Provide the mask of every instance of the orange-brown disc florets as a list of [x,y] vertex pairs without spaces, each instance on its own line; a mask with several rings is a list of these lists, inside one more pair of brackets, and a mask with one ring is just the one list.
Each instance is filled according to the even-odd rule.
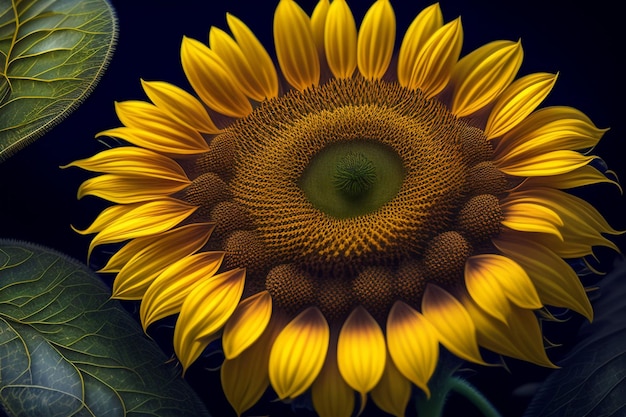
[[[418,90],[409,90],[397,84],[354,77],[329,82],[303,91],[293,91],[263,103],[248,116],[237,121],[212,140],[209,151],[196,164],[191,176],[196,178],[188,194],[209,213],[210,220],[226,226],[216,232],[226,253],[225,265],[247,265],[249,280],[261,283],[271,294],[276,305],[293,312],[315,303],[328,316],[342,318],[356,305],[364,305],[374,315],[382,319],[399,293],[410,303],[418,305],[426,281],[450,285],[462,282],[464,261],[471,255],[473,245],[479,245],[499,231],[501,219],[497,194],[505,191],[506,181],[491,161],[493,150],[482,131],[457,118],[437,99],[428,99]],[[342,175],[358,174],[360,163],[367,177],[354,180],[368,186],[342,194],[336,175],[338,163]],[[204,184],[207,174],[214,180],[220,196],[232,196],[230,201],[209,196],[212,186]],[[208,189],[204,197],[195,190]],[[484,183],[479,186],[472,184],[476,179]]]

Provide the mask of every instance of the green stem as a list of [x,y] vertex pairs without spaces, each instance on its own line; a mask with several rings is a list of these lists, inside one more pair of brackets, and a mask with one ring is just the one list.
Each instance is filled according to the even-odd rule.
[[453,391],[461,395],[467,399],[486,417],[501,417],[500,413],[496,410],[492,404],[487,400],[483,394],[478,391],[475,387],[468,382],[458,377],[449,377],[448,384],[449,390]]
[[441,384],[439,389],[434,389],[429,399],[422,397],[417,399],[417,408],[419,417],[442,417],[444,407],[450,393],[455,392],[464,397],[469,401],[486,417],[501,417],[500,413],[496,410],[493,406],[476,388],[466,381],[458,377],[448,376]]

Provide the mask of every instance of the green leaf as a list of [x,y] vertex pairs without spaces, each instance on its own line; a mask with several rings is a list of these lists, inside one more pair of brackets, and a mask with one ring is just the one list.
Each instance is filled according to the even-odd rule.
[[593,323],[586,323],[581,326],[577,344],[563,361],[559,363],[561,369],[554,371],[542,385],[528,407],[525,417],[545,417],[568,416],[585,417],[626,415],[626,263],[622,263],[600,281],[598,290],[590,294],[598,296],[593,301],[595,319]]
[[117,34],[117,26],[112,6],[105,0],[0,0],[0,162],[39,137],[69,114],[93,89],[103,72],[112,54]]
[[208,413],[194,392],[181,377],[175,363],[169,360],[156,344],[145,336],[137,321],[130,316],[117,301],[110,300],[110,289],[83,265],[52,250],[23,243],[0,240],[0,407],[10,416],[80,416],[117,417],[157,416],[161,417],[208,416]]

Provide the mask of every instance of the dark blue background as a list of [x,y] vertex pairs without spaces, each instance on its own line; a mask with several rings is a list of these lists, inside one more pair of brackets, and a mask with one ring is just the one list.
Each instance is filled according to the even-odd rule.
[[[206,42],[211,25],[226,29],[225,12],[231,12],[248,24],[271,51],[272,15],[277,1],[255,1],[247,0],[212,2],[204,0],[111,0],[117,13],[120,32],[114,57],[96,89],[77,110],[45,136],[0,165],[0,236],[30,241],[54,248],[80,260],[85,261],[89,239],[73,232],[68,225],[85,228],[106,204],[91,198],[76,202],[76,188],[90,175],[77,169],[61,170],[59,166],[94,154],[104,148],[93,138],[97,132],[120,125],[114,114],[113,101],[145,99],[138,79],[168,81],[187,88],[179,58],[179,48],[183,34]],[[626,178],[624,139],[626,132],[624,96],[625,91],[623,55],[625,38],[620,14],[610,0],[576,3],[565,0],[496,1],[442,0],[441,5],[446,22],[461,15],[465,34],[463,54],[494,39],[521,39],[525,55],[520,74],[543,71],[560,72],[558,82],[544,105],[571,105],[585,112],[600,127],[612,127],[595,150],[621,178]],[[542,380],[548,372],[533,365],[509,361],[512,374],[501,368],[481,368],[469,378],[480,387],[506,416],[520,416],[528,399],[511,393],[518,385]],[[626,229],[624,216],[625,200],[614,187],[598,186],[586,194],[616,228]],[[213,416],[223,416],[224,400],[212,393],[216,388],[215,374],[198,368],[190,370],[190,379],[202,397],[214,405]],[[403,33],[415,15],[431,2],[411,1],[393,1],[399,33]],[[564,347],[551,350],[550,356],[556,359],[567,350],[570,334],[579,321],[574,320],[554,331],[555,341],[565,343]],[[453,397],[449,413],[454,416],[457,410],[464,410],[463,415],[472,415],[472,408],[459,399]],[[371,2],[351,1],[351,5],[358,22]],[[601,250],[600,257],[610,270],[612,255]],[[316,1],[300,2],[306,11],[312,11]],[[624,237],[618,237],[617,241],[621,248],[626,247]]]

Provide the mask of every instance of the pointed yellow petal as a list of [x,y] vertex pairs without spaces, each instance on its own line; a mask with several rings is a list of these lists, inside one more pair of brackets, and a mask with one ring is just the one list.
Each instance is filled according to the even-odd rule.
[[365,406],[366,394],[378,384],[385,368],[386,354],[386,347],[383,333],[377,322],[362,306],[358,306],[350,314],[343,325],[339,334],[337,349],[337,356],[339,371],[348,385],[361,394],[361,412]]
[[584,150],[593,148],[599,141],[608,129],[598,129],[585,114],[575,108],[562,106],[555,106],[539,109],[515,126],[498,141],[495,152],[497,159],[518,161],[517,160],[553,151],[564,150]]
[[441,288],[432,284],[428,284],[424,293],[422,301],[422,313],[427,320],[431,323],[436,330],[439,340],[450,352],[463,359],[480,364],[484,364],[479,352],[476,337],[476,329],[474,323],[466,310],[460,302],[453,296]]
[[435,33],[443,24],[443,16],[438,2],[427,7],[420,12],[413,21],[405,33],[398,55],[397,74],[399,83],[404,87],[413,88],[409,86],[409,82],[417,56],[433,33]]
[[595,245],[606,246],[618,250],[615,244],[603,237],[603,233],[615,235],[623,233],[612,228],[599,212],[589,203],[580,198],[559,190],[548,188],[537,188],[529,190],[516,192],[509,195],[512,200],[521,200],[545,206],[556,213],[562,219],[564,226],[561,231],[566,244],[584,243],[588,245]]
[[185,298],[180,310],[180,314],[176,322],[173,341],[176,354],[181,362],[183,369],[187,369],[198,357],[206,347],[214,338],[215,333],[225,324],[236,308],[243,293],[245,278],[245,269],[235,269],[200,281],[194,286]]
[[[130,101],[118,102],[115,103],[115,109],[119,119],[126,127],[131,128],[134,133],[140,136],[144,133],[164,137],[163,141],[182,154],[191,152],[189,150],[206,151],[208,145],[200,133],[195,129],[174,119],[163,110],[152,104],[141,101]],[[159,145],[155,139],[155,146]],[[159,151],[157,147],[151,149]]]
[[297,316],[281,331],[272,348],[269,361],[269,375],[271,384],[280,399],[293,398],[297,397],[309,388],[320,372],[326,357],[330,335],[329,326],[321,312],[315,307],[309,307]]
[[[469,280],[478,281],[478,285],[498,287],[502,290],[503,295],[514,304],[526,309],[538,309],[544,307],[531,280],[526,271],[517,263],[508,257],[494,254],[482,254],[470,257],[467,261],[465,270],[466,282],[470,291],[470,295],[477,301],[473,296],[469,286]],[[507,313],[510,313],[510,308],[507,308]],[[479,301],[479,306],[483,306]]]
[[123,146],[110,149],[100,152],[89,158],[75,161],[67,165],[62,167],[63,168],[74,166],[90,171],[111,174],[121,174],[142,176],[162,179],[183,181],[188,180],[185,172],[180,165],[170,158],[146,149],[130,146]]
[[264,331],[270,320],[272,312],[272,299],[268,291],[262,291],[248,298],[241,302],[225,326],[222,341],[223,348],[226,359],[231,359],[238,356],[257,340]]
[[513,304],[508,326],[482,310],[477,304],[467,297],[463,303],[476,326],[479,344],[497,353],[527,361],[546,367],[555,367],[546,355],[543,343],[543,339],[537,319],[533,311],[522,309]]
[[238,86],[223,60],[213,51],[209,47],[194,39],[183,37],[181,49],[181,59],[184,72],[192,87],[207,106],[220,113],[232,117],[244,117],[252,111],[251,104]]
[[206,223],[193,223],[172,230],[155,237],[151,236],[132,240],[112,257],[105,269],[123,262],[113,284],[112,297],[120,299],[141,299],[149,286],[160,273],[172,264],[196,252],[204,246],[214,228],[214,224]]
[[574,170],[586,165],[593,160],[596,156],[586,156],[574,151],[562,150],[541,154],[516,161],[512,161],[504,159],[496,160],[496,164],[499,169],[506,174],[516,176],[525,176],[529,177],[536,176],[546,176],[563,174]]
[[119,204],[127,204],[147,201],[162,198],[180,191],[189,185],[192,181],[177,179],[166,179],[136,176],[131,176],[111,174],[106,174],[91,178],[83,182],[78,190],[77,196],[79,199],[85,196],[90,195],[98,197]]
[[262,396],[269,385],[268,364],[271,348],[277,335],[282,326],[282,321],[273,317],[263,333],[251,346],[235,358],[225,360],[221,367],[221,383],[225,396],[239,416],[254,405]]
[[486,312],[503,323],[506,324],[511,313],[511,305],[502,287],[492,272],[482,265],[476,260],[471,261],[473,257],[467,260],[465,268],[465,281],[467,289],[472,299]]
[[[220,266],[224,256],[224,252],[201,252],[178,260],[171,264],[165,269],[151,282],[142,299],[140,307],[140,320],[145,331],[151,323],[179,312],[185,299],[195,285],[203,279],[209,279],[216,273]],[[229,276],[223,274],[234,274],[230,271],[222,274],[222,279]]]
[[343,379],[338,369],[336,353],[336,344],[331,344],[326,359],[325,363],[320,373],[311,388],[311,395],[314,408],[319,417],[350,417],[353,413],[355,403],[354,392]]
[[585,290],[577,275],[567,263],[548,248],[530,240],[520,240],[514,241],[505,237],[492,239],[495,246],[504,254],[517,262],[525,269],[535,285],[538,294],[543,303],[559,307],[569,308],[583,315],[591,322],[593,315],[593,311]]
[[602,233],[606,233],[616,235],[623,233],[611,227],[609,224],[593,205],[579,197],[567,193],[562,191],[549,188],[539,188],[527,191],[526,195],[531,199],[533,198],[541,204],[545,204],[557,212],[564,222],[567,227],[571,227],[575,229],[587,228]]
[[192,214],[198,208],[171,198],[165,198],[160,200],[151,201],[134,206],[128,211],[123,213],[99,231],[94,237],[89,245],[88,256],[89,257],[94,247],[98,245],[121,242],[129,239],[162,233],[170,229]]
[[258,85],[262,87],[264,96],[268,98],[276,97],[278,94],[278,79],[276,70],[273,60],[251,30],[240,20],[227,12],[227,23],[238,45],[251,66],[255,69],[253,74],[257,80]]
[[234,39],[222,30],[212,26],[209,33],[209,43],[210,47],[222,60],[225,66],[240,90],[249,97],[257,101],[263,101],[266,97],[263,85],[259,83],[253,68]]
[[113,223],[120,217],[143,204],[141,202],[129,205],[115,205],[104,209],[87,229],[79,230],[72,226],[72,229],[76,232],[82,235],[90,234],[99,232]]
[[403,376],[396,367],[388,355],[386,362],[386,366],[380,381],[371,392],[372,401],[382,410],[397,417],[404,417],[407,405],[411,397],[411,385],[408,379]]
[[196,98],[184,90],[170,83],[159,81],[147,81],[141,80],[143,88],[150,100],[160,109],[174,119],[183,123],[192,128],[204,133],[213,134],[219,133],[220,129],[217,128],[204,107]]
[[329,8],[325,26],[324,40],[327,62],[335,78],[347,78],[351,77],[357,65],[357,30],[355,21],[351,11],[345,0],[334,0]]
[[511,200],[501,204],[504,219],[502,222],[503,225],[517,231],[549,233],[554,235],[562,239],[562,234],[558,226],[563,226],[563,222],[559,215],[551,209],[542,205],[529,202],[525,199],[519,198],[511,198]]
[[438,333],[423,315],[401,301],[397,301],[392,307],[389,313],[386,330],[389,353],[400,373],[425,392],[426,396],[430,398],[430,392],[427,385],[437,365],[439,354],[439,344]]
[[329,0],[320,0],[315,7],[311,16],[311,24],[314,41],[320,57],[325,57],[324,40],[324,36],[326,21],[327,16],[330,5]]
[[274,21],[274,36],[277,59],[280,67],[286,80],[295,88],[302,90],[319,83],[320,73],[320,63],[309,17],[293,0],[280,0],[275,12]]
[[463,40],[463,32],[460,18],[458,18],[442,27],[433,34],[419,53],[415,61],[408,86],[410,88],[419,88],[430,98],[442,91],[447,85],[454,67],[458,60],[461,51]]
[[165,130],[145,130],[126,127],[119,127],[99,132],[95,137],[97,138],[107,136],[123,140],[139,147],[150,149],[157,152],[168,155],[194,155],[206,152],[209,146],[203,138],[201,143],[195,143],[197,138],[189,138],[177,133],[173,134]]
[[377,0],[369,9],[366,13],[361,24],[358,35],[357,46],[357,62],[360,73],[367,79],[379,79],[385,74],[392,58],[396,33],[396,22],[394,12],[389,0]]
[[540,187],[545,187],[561,189],[567,189],[602,183],[609,183],[615,185],[622,194],[622,187],[618,182],[610,179],[591,165],[585,165],[572,171],[562,174],[546,177],[531,177],[524,181],[524,187],[530,189]]
[[172,230],[159,235],[133,239],[116,252],[112,256],[104,267],[97,272],[106,273],[119,272],[131,259],[140,252],[149,247],[156,249],[160,247],[159,243],[161,239],[172,238],[176,245],[184,246],[188,245],[190,254],[200,249],[207,242],[209,237],[214,229],[214,223],[193,223]]
[[460,60],[457,64],[453,72],[451,81],[455,87],[451,112],[459,117],[467,116],[479,110],[497,98],[514,79],[523,59],[523,52],[520,42],[502,41],[494,41],[475,50]]
[[552,89],[557,79],[557,74],[543,73],[534,73],[521,78],[512,83],[499,97],[490,113],[485,129],[485,133],[488,139],[492,139],[501,136],[509,131],[516,126],[536,109],[546,97]]

